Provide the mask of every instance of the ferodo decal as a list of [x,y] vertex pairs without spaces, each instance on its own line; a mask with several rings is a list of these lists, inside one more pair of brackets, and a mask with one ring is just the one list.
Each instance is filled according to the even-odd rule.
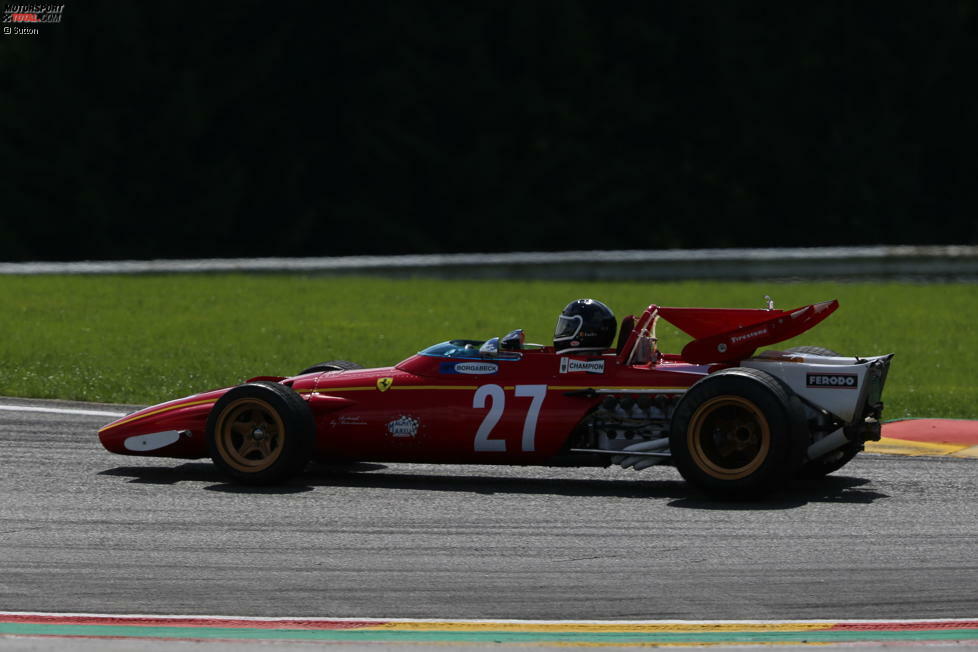
[[387,424],[387,432],[394,437],[416,437],[420,423],[419,419],[409,416],[403,415]]
[[856,389],[858,386],[858,375],[854,374],[822,373],[808,373],[806,385],[811,388],[833,388]]
[[379,391],[384,392],[390,388],[393,383],[393,377],[384,377],[380,378],[376,381],[376,385]]
[[498,364],[486,362],[444,362],[440,364],[439,372],[443,374],[489,375],[498,373]]
[[605,370],[605,360],[581,360],[564,357],[560,358],[560,373],[566,373],[585,372],[595,374],[603,374]]

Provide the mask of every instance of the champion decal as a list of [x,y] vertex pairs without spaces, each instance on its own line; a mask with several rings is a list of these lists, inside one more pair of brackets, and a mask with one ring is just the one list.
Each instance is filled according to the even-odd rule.
[[562,357],[560,361],[559,373],[571,373],[584,372],[594,374],[603,374],[605,371],[605,360],[584,360]]

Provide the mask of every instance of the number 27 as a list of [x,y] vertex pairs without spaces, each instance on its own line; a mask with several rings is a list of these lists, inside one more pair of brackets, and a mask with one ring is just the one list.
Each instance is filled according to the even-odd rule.
[[[474,450],[478,452],[506,452],[506,441],[502,439],[490,439],[491,433],[503,415],[505,404],[505,393],[501,386],[493,384],[480,386],[476,391],[473,398],[473,408],[484,409],[488,398],[489,410],[478,428],[474,442]],[[532,399],[524,420],[522,436],[522,452],[535,452],[535,438],[537,422],[541,407],[547,391],[547,385],[518,385],[514,387],[516,397],[528,397]]]

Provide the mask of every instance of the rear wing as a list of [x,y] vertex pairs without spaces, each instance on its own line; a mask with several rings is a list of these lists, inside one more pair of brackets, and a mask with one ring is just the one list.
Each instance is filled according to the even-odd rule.
[[838,300],[832,300],[788,310],[764,309],[679,308],[650,305],[639,319],[624,346],[619,351],[619,362],[626,364],[638,364],[648,361],[649,342],[655,343],[655,323],[660,317],[695,338],[685,346],[681,354],[682,360],[695,364],[738,361],[750,357],[759,347],[766,346],[792,338],[814,327],[838,308]]

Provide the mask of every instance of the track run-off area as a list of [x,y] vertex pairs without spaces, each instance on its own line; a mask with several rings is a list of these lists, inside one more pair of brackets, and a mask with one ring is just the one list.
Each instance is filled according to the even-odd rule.
[[915,645],[920,643],[978,645],[978,507],[973,422],[901,421],[884,425],[884,439],[825,481],[794,485],[763,500],[739,502],[711,500],[685,484],[673,468],[625,470],[389,464],[315,465],[289,485],[257,489],[230,485],[208,462],[115,456],[102,450],[95,431],[130,407],[0,398],[0,649],[42,649],[38,641],[79,646],[86,640],[140,639],[140,646],[163,640],[296,643],[585,646],[694,645]]

